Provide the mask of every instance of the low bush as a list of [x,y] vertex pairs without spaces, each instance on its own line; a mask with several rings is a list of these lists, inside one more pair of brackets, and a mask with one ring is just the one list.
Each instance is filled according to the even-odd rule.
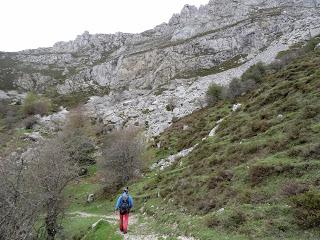
[[240,79],[236,78],[234,78],[230,83],[228,88],[227,91],[226,96],[230,99],[234,99],[237,97],[247,93],[251,91],[256,88],[257,85],[255,81],[251,79],[247,79],[244,81]]
[[243,93],[242,88],[243,87],[242,84],[241,80],[239,78],[235,78],[230,82],[227,93],[228,98],[233,99],[239,96]]
[[316,190],[309,190],[309,191],[302,194],[300,194],[292,198],[295,219],[297,224],[301,226],[302,228],[307,229],[316,227],[320,226],[320,191]]
[[205,219],[205,223],[208,228],[215,228],[221,225],[221,222],[216,215],[208,217]]
[[22,108],[23,113],[27,116],[39,114],[43,116],[44,115],[48,114],[51,109],[51,101],[48,99],[40,96],[36,94],[31,92],[30,94],[29,92],[23,103]]
[[320,106],[316,105],[306,105],[304,108],[302,117],[306,119],[313,118],[320,114]]
[[225,171],[220,171],[214,176],[209,179],[208,184],[208,188],[211,189],[215,189],[218,185],[219,183],[223,182],[227,182],[232,180],[233,176],[233,172],[229,170],[223,170]]
[[33,129],[33,126],[37,123],[38,119],[38,118],[34,116],[30,116],[28,117],[23,120],[23,124],[26,130],[27,129]]
[[249,171],[250,182],[253,184],[257,184],[262,182],[265,178],[273,174],[274,172],[274,167],[272,166],[267,166],[257,165],[252,167],[251,167]]
[[306,147],[302,149],[302,153],[301,153],[304,158],[307,159],[320,159],[320,143],[316,143],[316,144],[307,145]]
[[252,80],[257,83],[261,83],[262,78],[266,72],[266,66],[262,63],[260,62],[252,66],[242,75],[241,79],[244,83],[245,82],[249,80]]
[[213,106],[214,105],[219,101],[224,99],[225,94],[225,90],[223,86],[218,85],[214,83],[212,83],[208,88],[207,92],[206,93],[206,99],[209,106]]
[[281,190],[281,194],[285,196],[294,196],[305,192],[308,191],[308,186],[305,184],[304,184],[297,182],[293,181],[289,181],[282,186]]
[[166,110],[169,111],[173,111],[175,107],[175,105],[173,104],[167,104],[166,106]]
[[240,226],[244,224],[247,220],[247,217],[245,213],[240,210],[235,210],[228,216],[222,220],[221,224],[224,229],[229,229],[234,231],[235,230]]

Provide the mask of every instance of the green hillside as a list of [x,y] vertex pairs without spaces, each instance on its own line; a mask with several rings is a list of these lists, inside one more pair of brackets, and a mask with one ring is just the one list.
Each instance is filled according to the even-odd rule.
[[[130,181],[129,188],[135,203],[128,234],[133,239],[154,239],[155,234],[170,239],[179,239],[178,236],[191,236],[197,239],[228,239],[233,240],[256,239],[271,240],[275,239],[310,240],[320,239],[320,49],[315,47],[320,41],[319,37],[310,40],[306,45],[299,44],[286,51],[279,54],[277,61],[268,66],[258,64],[252,67],[239,79],[232,82],[232,88],[222,89],[214,85],[208,94],[214,94],[211,99],[211,105],[176,121],[149,145],[143,155],[146,160],[141,178]],[[60,228],[56,239],[119,239],[121,235],[117,231],[117,216],[113,213],[116,196],[108,192],[103,184],[100,165],[85,166],[89,172],[67,186],[63,193],[67,199],[65,213],[59,220]],[[33,144],[24,140],[25,134],[33,132],[34,114],[46,115],[52,113],[60,102],[67,102],[70,108],[85,100],[87,95],[72,95],[67,99],[49,95],[41,97],[47,105],[38,105],[38,100],[33,101],[31,115],[26,103],[13,104],[9,101],[0,101],[0,157],[17,149],[25,149]],[[83,137],[87,137],[97,149],[102,149],[104,136],[98,125],[92,127],[89,120],[80,114],[82,124]],[[192,147],[196,147],[189,155],[176,161],[169,168],[150,170],[150,166],[162,159]],[[80,155],[86,160],[89,154],[90,164],[99,157],[84,150]],[[87,195],[95,192],[97,199],[92,203],[86,203]],[[27,99],[39,99],[40,95],[29,93]],[[242,104],[236,112],[231,108],[236,104]],[[54,137],[49,134],[43,134],[47,138]],[[208,136],[215,127],[215,134]],[[44,222],[40,217],[38,224]]]
[[[155,140],[161,144],[160,148],[150,147],[149,151],[154,153],[157,159],[173,154],[198,144],[194,151],[163,171],[152,172],[129,188],[134,191],[142,210],[155,218],[155,227],[160,231],[166,233],[176,232],[187,235],[192,235],[201,239],[320,239],[320,209],[320,50],[314,49],[319,37],[300,49],[292,49],[279,55],[279,62],[266,67],[266,71],[261,78],[256,89],[235,99],[222,100],[214,106],[203,109],[176,122]],[[216,121],[223,119],[214,136],[203,140],[216,125]],[[242,103],[240,110],[232,112],[233,103]]]

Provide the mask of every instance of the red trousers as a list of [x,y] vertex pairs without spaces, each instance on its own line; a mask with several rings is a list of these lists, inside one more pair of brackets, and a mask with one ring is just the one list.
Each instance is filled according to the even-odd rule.
[[129,213],[125,213],[127,214],[119,214],[120,216],[120,231],[125,232],[123,233],[127,233],[128,225]]

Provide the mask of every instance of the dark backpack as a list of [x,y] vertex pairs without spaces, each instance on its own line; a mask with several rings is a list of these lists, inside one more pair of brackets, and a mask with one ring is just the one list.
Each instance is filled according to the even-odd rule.
[[127,194],[125,192],[122,196],[122,201],[120,207],[120,214],[124,214],[129,213],[130,208],[129,203],[129,198]]

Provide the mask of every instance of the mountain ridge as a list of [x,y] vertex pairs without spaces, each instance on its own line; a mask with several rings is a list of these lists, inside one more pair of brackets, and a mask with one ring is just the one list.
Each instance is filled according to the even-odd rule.
[[[214,81],[224,84],[241,75],[244,71],[238,71],[236,67],[247,66],[256,63],[256,59],[269,63],[281,51],[298,42],[306,40],[320,33],[320,21],[319,0],[310,1],[306,0],[266,1],[258,0],[232,1],[211,0],[207,5],[197,8],[187,4],[179,14],[174,14],[168,23],[159,25],[153,29],[137,34],[128,34],[124,33],[91,35],[87,32],[79,36],[73,41],[57,43],[51,48],[24,51],[16,53],[0,53],[0,88],[4,89],[17,88],[23,91],[34,91],[52,96],[67,95],[86,91],[88,97],[93,96],[87,105],[93,116],[114,127],[132,124],[153,129],[147,129],[148,135],[157,135],[175,119],[190,113],[205,104],[203,96],[209,83]],[[172,101],[176,102],[173,111],[166,111],[166,106]],[[142,100],[138,105],[131,106],[129,101]],[[215,74],[225,72],[222,76]],[[154,107],[150,109],[145,103]]]

